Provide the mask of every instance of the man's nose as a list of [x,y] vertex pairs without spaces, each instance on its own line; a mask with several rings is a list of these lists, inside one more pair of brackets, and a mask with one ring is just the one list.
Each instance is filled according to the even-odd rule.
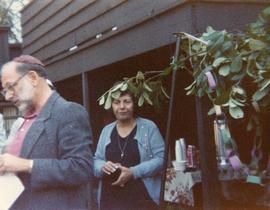
[[11,101],[13,96],[13,94],[9,91],[7,91],[5,95],[5,100],[7,101]]

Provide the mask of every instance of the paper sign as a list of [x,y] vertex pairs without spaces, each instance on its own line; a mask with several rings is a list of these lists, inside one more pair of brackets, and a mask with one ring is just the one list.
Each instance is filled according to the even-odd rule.
[[7,173],[3,175],[0,175],[0,210],[8,210],[11,206],[16,200],[23,191],[24,189],[24,187],[20,180],[15,174],[11,173]]

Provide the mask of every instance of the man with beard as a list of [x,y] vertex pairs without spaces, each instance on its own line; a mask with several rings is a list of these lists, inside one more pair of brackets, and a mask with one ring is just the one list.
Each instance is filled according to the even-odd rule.
[[91,137],[89,121],[87,112],[81,105],[67,101],[60,96],[56,91],[52,90],[48,82],[45,67],[41,61],[29,55],[23,55],[2,66],[1,79],[3,88],[1,92],[6,100],[15,104],[24,118],[24,122],[18,131],[13,141],[5,148],[5,152],[0,157],[0,174],[8,172],[16,173],[19,177],[24,185],[25,189],[9,210],[50,210],[54,209],[61,210],[86,210],[88,197],[88,184],[92,174],[92,154],[90,149]]

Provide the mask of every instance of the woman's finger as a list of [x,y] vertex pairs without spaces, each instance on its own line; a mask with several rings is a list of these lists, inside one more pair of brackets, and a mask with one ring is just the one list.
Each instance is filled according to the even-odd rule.
[[115,172],[118,167],[118,165],[113,163],[114,162],[108,161],[108,163],[107,161],[103,167],[103,171],[108,174],[110,174],[114,172]]

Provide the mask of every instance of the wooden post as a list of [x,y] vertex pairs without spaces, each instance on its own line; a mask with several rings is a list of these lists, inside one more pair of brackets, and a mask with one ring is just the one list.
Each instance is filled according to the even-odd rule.
[[[88,77],[86,72],[85,72],[81,74],[82,86],[83,101],[83,105],[86,109],[89,115],[90,128],[91,132],[92,133],[93,133],[92,130],[90,113],[89,102],[89,88]],[[90,178],[88,185],[87,184],[88,190],[88,209],[91,210],[93,209],[93,178]],[[92,144],[91,147],[93,146]],[[92,151],[93,153],[93,150]]]
[[85,72],[80,75],[82,75],[81,79],[82,77],[82,85],[83,101],[83,105],[89,113],[89,87],[87,73]]
[[[164,200],[164,192],[165,188],[166,176],[167,165],[168,161],[170,161],[169,155],[169,151],[171,139],[170,140],[171,133],[171,129],[172,125],[171,121],[174,108],[174,99],[175,93],[176,75],[177,71],[173,70],[172,74],[172,78],[170,94],[170,101],[169,106],[167,123],[166,128],[165,147],[164,161],[163,168],[161,185],[160,196],[160,205],[161,209],[164,209],[165,205]],[[175,61],[177,60],[179,56],[180,44],[181,38],[178,36],[177,36],[175,53],[174,57]]]
[[203,209],[208,210],[219,210],[221,207],[220,198],[221,200],[221,191],[220,184],[218,180],[218,173],[216,155],[216,151],[214,139],[213,134],[213,124],[209,118],[207,114],[209,107],[207,103],[208,102],[206,98],[202,99],[197,97],[196,100],[197,127],[200,155],[200,159],[202,182],[202,191]]
[[0,65],[5,63],[9,61],[9,48],[8,37],[9,27],[5,26],[0,26],[0,44],[1,48],[0,53]]

